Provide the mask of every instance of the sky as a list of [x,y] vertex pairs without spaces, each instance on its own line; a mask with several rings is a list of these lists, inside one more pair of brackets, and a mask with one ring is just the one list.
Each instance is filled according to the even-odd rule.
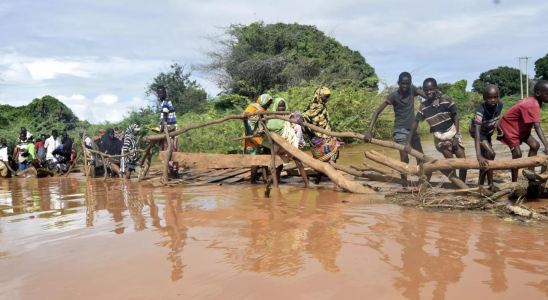
[[[351,49],[359,51],[375,69],[378,76],[389,84],[395,84],[399,72],[415,71],[413,81],[418,85],[427,77],[434,77],[440,82],[453,82],[463,79],[468,79],[468,89],[481,72],[501,66],[519,67],[518,56],[530,56],[529,73],[534,74],[534,61],[548,53],[548,26],[546,20],[548,0],[446,0],[442,1],[418,0],[411,1],[387,0],[291,1],[231,0],[172,1],[116,0],[75,1],[55,0],[51,1],[3,0],[0,4],[0,80],[0,103],[15,106],[26,105],[34,99],[49,95],[56,97],[67,105],[81,119],[92,123],[121,121],[128,110],[144,107],[151,102],[145,95],[146,84],[173,61],[189,65],[204,61],[201,50],[212,46],[204,36],[220,33],[222,27],[235,23],[246,24],[258,21],[308,24],[315,26]],[[221,90],[200,74],[194,73],[193,77],[214,97]]]

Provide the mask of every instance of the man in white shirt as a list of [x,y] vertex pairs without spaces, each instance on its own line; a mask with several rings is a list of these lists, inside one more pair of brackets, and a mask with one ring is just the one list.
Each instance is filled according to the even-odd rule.
[[8,170],[12,172],[11,173],[15,175],[16,174],[14,170],[10,167],[9,160],[8,148],[6,139],[2,138],[0,141],[1,145],[0,146],[0,161],[2,165],[0,165],[0,176],[5,177],[9,176],[8,175]]
[[46,140],[44,146],[45,147],[47,151],[46,157],[46,161],[55,160],[55,156],[51,153],[60,145],[61,145],[61,140],[58,136],[58,132],[57,130],[53,130],[51,136],[47,139]]

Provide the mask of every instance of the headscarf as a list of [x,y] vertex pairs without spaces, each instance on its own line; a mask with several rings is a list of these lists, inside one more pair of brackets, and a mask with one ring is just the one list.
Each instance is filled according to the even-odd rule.
[[[327,109],[326,102],[322,98],[327,95],[331,95],[331,91],[326,87],[322,87],[317,89],[315,93],[312,101],[305,110],[302,116],[303,116],[305,122],[322,128],[327,130],[331,130],[329,118],[329,114]],[[327,138],[328,136],[322,133],[317,132],[313,132],[308,129],[306,129],[311,136],[316,137]]]
[[107,138],[108,134],[105,133],[107,132],[103,129],[101,129],[99,130],[100,134],[101,143],[105,141]]
[[100,146],[100,151],[104,153],[105,153],[107,150],[109,155],[117,155],[121,154],[122,144],[122,143],[118,138],[114,137],[110,138],[110,133],[114,134],[114,130],[110,127],[107,131],[107,133],[103,135],[104,138]]
[[[272,119],[267,121],[267,126],[270,132],[274,132],[280,135],[283,133],[285,125],[286,120],[276,119]],[[290,110],[288,102],[282,98],[276,98],[274,101],[270,111],[278,111],[278,107],[281,101],[282,103],[282,100],[285,104],[286,110],[288,111]]]
[[259,96],[257,101],[255,102],[261,106],[264,106],[268,101],[272,99],[272,96],[268,94],[261,94],[263,95]]
[[[126,130],[124,141],[122,149],[122,155],[128,153],[132,151],[137,150],[137,137],[134,133],[134,130],[140,131],[139,125],[135,124],[131,124]],[[139,158],[139,153],[136,152],[131,155],[127,156],[122,159],[121,168],[121,172],[125,172],[127,165],[131,164],[132,159],[135,163]]]

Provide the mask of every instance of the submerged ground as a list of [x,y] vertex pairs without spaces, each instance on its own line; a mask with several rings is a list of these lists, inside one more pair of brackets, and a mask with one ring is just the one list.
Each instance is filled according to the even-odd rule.
[[[86,182],[78,178],[0,180],[0,299],[365,299],[516,299],[540,299],[548,296],[548,224],[508,222],[492,215],[461,213],[432,213],[386,203],[382,195],[366,196],[337,192],[330,183],[304,190],[300,184],[291,184],[272,191],[270,198],[264,198],[264,185],[210,186],[175,188],[144,188],[136,181],[97,179]],[[369,146],[344,148],[340,163],[347,164],[363,161],[363,150]],[[474,157],[471,141],[467,139],[469,157]],[[397,157],[397,152],[387,151],[390,156]]]

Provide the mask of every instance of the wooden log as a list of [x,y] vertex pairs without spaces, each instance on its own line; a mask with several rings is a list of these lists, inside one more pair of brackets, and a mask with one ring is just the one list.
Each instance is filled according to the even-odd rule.
[[[108,172],[107,169],[106,163],[106,159],[109,159],[104,157],[103,156],[102,162],[103,160],[104,174],[105,172],[103,181],[106,181],[107,179]],[[105,153],[106,156],[108,153],[108,149]]]
[[[151,151],[154,146],[157,142],[155,141],[151,141],[147,146],[147,148],[145,149],[143,157],[141,159],[140,164],[140,168],[139,181],[142,181],[146,176],[150,167],[151,161]],[[143,166],[146,159],[149,163],[143,169]]]
[[[421,170],[420,166],[413,166],[388,157],[379,153],[373,150],[371,151],[366,151],[365,153],[366,157],[381,164],[385,165],[392,168],[401,173],[409,175],[425,175],[424,170]],[[460,189],[468,189],[469,187],[461,180],[452,173],[444,172],[451,182],[456,185]],[[422,183],[420,191],[424,190]]]
[[389,167],[395,170],[400,173],[408,175],[417,175],[419,170],[417,166],[413,166],[397,160],[388,157],[382,154],[372,150],[373,151],[365,151],[365,156],[369,159],[381,164]]
[[[363,141],[365,136],[362,134],[354,132],[342,132],[342,133],[326,130],[317,126],[306,123],[301,123],[294,119],[289,118],[275,115],[263,118],[266,120],[273,119],[279,119],[302,125],[311,129],[314,131],[326,134],[333,137],[344,138],[351,138],[358,139]],[[404,151],[404,145],[397,144],[389,141],[385,141],[376,139],[372,139],[369,143],[373,144],[402,151]],[[429,161],[434,159],[430,157],[413,149],[409,154],[423,161]]]
[[165,137],[167,145],[167,149],[166,154],[164,158],[164,166],[162,180],[162,182],[165,186],[168,182],[169,168],[169,162],[172,158],[173,143],[170,137],[169,132],[167,125],[167,123],[165,119],[162,120],[163,128],[165,133]]
[[548,221],[548,217],[545,216],[540,214],[533,211],[530,211],[526,209],[520,207],[508,205],[506,205],[505,208],[506,209],[517,215],[523,216],[528,218],[537,220]]
[[259,115],[259,119],[264,129],[265,134],[270,144],[271,149],[271,160],[270,164],[271,172],[273,179],[274,187],[278,187],[279,186],[278,181],[278,179],[276,175],[276,156],[274,152],[274,148],[275,144],[272,139],[268,128],[263,120],[262,115]]
[[229,184],[234,183],[242,181],[244,181],[246,177],[250,176],[251,173],[250,170],[247,170],[246,172],[235,176],[231,178],[226,179],[222,181],[223,185],[224,183]]
[[338,172],[329,164],[321,162],[315,159],[296,148],[279,135],[275,133],[271,133],[272,139],[282,148],[305,164],[309,166],[317,171],[322,173],[329,177],[336,185],[349,192],[362,194],[375,193],[375,191],[360,184],[346,179],[343,175]]
[[500,160],[489,161],[489,165],[485,168],[480,168],[479,163],[476,159],[467,159],[461,158],[445,159],[433,160],[423,164],[426,171],[446,170],[469,169],[494,170],[504,170],[524,168],[543,166],[543,164],[548,160],[548,156],[542,155],[540,156],[528,157],[516,159]]
[[[225,168],[233,168],[257,166],[270,166],[271,160],[270,155],[257,155],[235,154],[217,154],[195,153],[190,153],[174,152],[172,155],[172,160],[180,162],[180,165],[185,167],[185,169],[202,169]],[[278,156],[276,160],[276,167],[283,164],[282,158]],[[165,156],[165,151],[161,151],[158,158],[163,159]]]
[[77,159],[78,158],[80,154],[78,153],[76,157],[73,161],[73,162],[69,168],[66,174],[65,173],[65,177],[68,177],[73,168],[76,163]]
[[217,176],[211,178],[204,181],[204,183],[214,183],[225,180],[230,178],[241,174],[250,172],[250,170],[246,168],[247,169],[231,170],[230,172]]
[[[214,120],[199,124],[189,126],[175,131],[169,132],[169,136],[173,137],[181,134],[186,132],[190,130],[199,128],[224,122],[230,120],[238,119],[245,120],[252,116],[259,115],[287,115],[291,112],[266,111],[261,111],[259,112],[249,113],[245,113],[241,115],[230,115],[226,117],[220,119]],[[143,140],[152,141],[158,141],[163,139],[166,137],[162,134],[156,134],[158,135],[145,136]]]
[[84,162],[86,179],[90,178],[89,177],[89,174],[90,172],[87,167],[88,166],[87,159],[86,148],[85,144],[86,132],[84,132],[81,140],[82,152],[84,155]]
[[134,150],[125,154],[121,155],[109,155],[105,153],[98,151],[90,149],[88,149],[90,153],[92,153],[100,155],[104,158],[120,158],[128,156],[133,154],[137,152],[144,152],[144,150]]

